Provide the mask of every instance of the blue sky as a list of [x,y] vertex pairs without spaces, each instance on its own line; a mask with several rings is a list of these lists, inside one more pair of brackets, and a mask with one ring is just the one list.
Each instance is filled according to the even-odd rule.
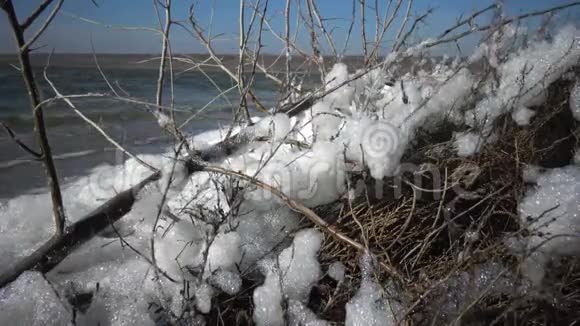
[[[82,17],[108,24],[122,26],[158,27],[152,0],[94,0],[99,4],[98,8],[89,0],[65,0],[62,10],[41,40],[36,44],[45,46],[39,51],[49,51],[54,48],[58,52],[91,53],[91,38],[98,53],[157,53],[160,49],[160,37],[154,33],[147,31],[129,31],[92,24],[82,21],[77,17]],[[195,2],[195,15],[201,25],[208,26],[213,15],[212,35],[220,35],[212,42],[219,53],[232,53],[237,51],[237,39],[239,8],[239,2],[235,0],[173,0],[173,20],[186,21],[190,5]],[[428,37],[442,31],[462,15],[468,15],[475,10],[489,5],[493,1],[443,0],[415,0],[411,17],[416,17],[430,8],[435,9],[427,23],[423,25],[417,34],[421,37]],[[323,16],[329,18],[327,22],[338,47],[342,49],[351,16],[352,0],[318,0],[317,4]],[[505,0],[504,5],[506,14],[513,15],[526,11],[541,9],[573,2],[569,0]],[[178,26],[173,26],[172,45],[175,53],[195,53],[204,52],[203,46],[195,39]],[[285,0],[269,0],[268,15],[274,29],[280,34],[283,30],[283,9]],[[13,44],[4,12],[0,16],[0,53],[13,53]],[[269,53],[279,53],[283,45],[269,32],[265,32],[263,40],[264,47],[262,51]],[[41,0],[14,0],[17,12],[22,19],[38,4]],[[360,24],[356,24],[347,50],[348,54],[361,53]],[[367,1],[367,33],[371,39],[374,34],[374,13],[370,7],[374,6],[374,1]],[[578,9],[566,10],[558,13],[557,22],[579,19],[580,6]],[[308,34],[304,26],[299,26],[299,44],[308,49]],[[478,38],[470,38],[462,44],[467,50],[478,42]],[[387,0],[379,0],[380,11],[384,10]],[[296,5],[292,9],[292,21],[295,21]],[[386,36],[387,41],[395,35],[395,30]],[[296,32],[296,27],[293,23],[292,30]],[[358,0],[356,10],[359,15]]]

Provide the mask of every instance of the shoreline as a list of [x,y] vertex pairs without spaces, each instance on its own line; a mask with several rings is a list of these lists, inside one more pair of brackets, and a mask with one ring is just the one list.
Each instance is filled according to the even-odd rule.
[[[59,179],[62,186],[77,178],[89,173],[91,169],[104,164],[116,165],[121,163],[129,157],[121,153],[100,134],[95,130],[82,125],[65,125],[48,129],[49,141],[51,145]],[[1,137],[0,142],[0,201],[23,195],[46,190],[46,176],[42,165],[18,147],[10,137]],[[172,138],[161,130],[156,121],[148,120],[132,120],[106,124],[103,128],[112,137],[133,154],[162,154],[172,143]],[[217,120],[194,120],[186,131],[192,136],[207,130],[218,128],[221,122]],[[27,144],[35,144],[35,138],[33,132],[18,135],[20,140]]]
[[[159,70],[159,54],[122,54],[96,53],[96,56],[102,69],[115,69],[124,68],[128,69]],[[54,68],[60,67],[77,68],[96,68],[96,64],[92,53],[54,53],[51,58],[51,62],[50,66]],[[270,67],[269,72],[275,74],[285,72],[285,60],[279,60],[279,55],[264,54],[260,56],[260,61],[265,67]],[[219,54],[218,56],[229,70],[236,70],[239,63],[238,54]],[[36,68],[44,68],[49,57],[49,53],[34,53],[30,55],[32,67]],[[313,72],[318,72],[318,67],[311,62],[304,59],[297,55],[291,62],[291,69],[294,70],[300,67],[305,68],[311,67]],[[342,61],[354,69],[363,65],[363,61],[361,56],[345,56]],[[5,65],[18,65],[18,60],[14,54],[5,53],[0,55],[0,66]],[[192,59],[197,62],[202,62],[208,58],[208,54],[193,54],[175,54],[174,57],[186,57]],[[192,65],[176,60],[173,64],[175,70],[190,68]],[[324,62],[329,68],[333,66],[336,61],[335,57],[325,57]],[[221,68],[211,65],[202,68],[208,72],[222,71]],[[261,70],[257,69],[256,74],[262,74]],[[247,63],[247,67],[252,68],[251,63]]]

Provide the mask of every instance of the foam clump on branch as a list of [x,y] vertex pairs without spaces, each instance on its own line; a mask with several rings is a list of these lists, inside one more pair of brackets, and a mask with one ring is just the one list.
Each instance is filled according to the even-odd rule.
[[[512,112],[513,119],[519,124],[527,124],[532,114],[521,108],[539,105],[544,102],[546,93],[545,86],[551,84],[563,75],[568,70],[577,63],[580,58],[580,52],[575,49],[574,39],[578,32],[574,26],[570,25],[563,28],[557,33],[552,41],[538,41],[516,51],[509,52],[509,48],[501,51],[508,51],[502,54],[503,58],[500,63],[496,62],[493,64],[497,77],[496,83],[488,82],[483,89],[483,99],[478,102],[474,108],[465,112],[465,124],[479,128],[483,136],[488,136],[496,119],[503,114]],[[514,40],[518,33],[512,25],[508,24],[496,33],[507,32],[502,37],[507,40]],[[475,57],[470,60],[476,60],[479,58]],[[489,46],[483,43],[482,47]]]

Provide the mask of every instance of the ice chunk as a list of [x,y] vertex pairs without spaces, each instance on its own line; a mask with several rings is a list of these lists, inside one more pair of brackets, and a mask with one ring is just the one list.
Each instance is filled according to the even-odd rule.
[[318,142],[313,145],[311,156],[304,156],[293,162],[291,166],[296,165],[300,174],[294,178],[294,182],[297,192],[296,198],[307,206],[312,207],[327,204],[339,199],[346,188],[345,181],[345,173],[346,167],[340,153],[335,146],[325,142]]
[[537,186],[533,190],[528,192],[519,205],[519,213],[521,221],[531,231],[527,241],[527,248],[533,255],[527,258],[524,265],[527,275],[536,282],[541,281],[544,265],[552,256],[580,255],[580,168],[576,166],[568,166],[566,167],[549,170],[537,177]]
[[289,326],[327,326],[331,324],[326,321],[320,319],[309,309],[305,305],[299,301],[293,300],[289,300],[288,304],[288,308]]
[[[499,263],[493,262],[488,262],[471,266],[467,270],[454,272],[448,277],[434,288],[428,300],[425,300],[425,306],[427,313],[426,320],[433,321],[439,324],[453,324],[454,320],[464,314],[468,308],[484,296],[497,297],[504,295],[512,296],[517,295],[523,295],[528,293],[529,284],[525,282],[514,272]],[[477,306],[473,306],[473,310],[477,311]]]
[[373,280],[372,271],[372,258],[367,255],[361,258],[361,270],[362,278],[360,286],[356,294],[346,305],[346,315],[345,326],[384,326],[397,325],[397,320],[395,315],[400,312],[401,308],[389,300],[383,297],[383,291],[378,283]]
[[[143,260],[129,248],[121,246],[118,241],[113,243],[108,239],[99,239],[95,238],[90,246],[95,248],[99,247],[103,248],[116,247],[115,251],[127,253],[115,256],[110,254],[111,260],[92,262],[95,257],[95,253],[84,249],[75,257],[68,257],[70,261],[64,261],[47,275],[48,279],[55,284],[61,293],[73,284],[79,290],[83,292],[90,292],[95,291],[98,283],[98,289],[87,312],[79,320],[88,321],[83,324],[122,325],[132,324],[147,325],[153,325],[153,321],[149,317],[147,313],[148,302],[147,293],[155,293],[157,282],[152,281],[148,275],[151,269],[150,264]],[[128,236],[124,239],[142,251],[149,241],[136,242],[135,238]],[[70,269],[70,262],[80,266],[83,257],[85,263],[83,269]],[[180,287],[176,286],[175,290],[178,294]],[[172,290],[168,286],[165,291]]]
[[23,272],[18,279],[0,290],[0,325],[20,325],[24,326],[35,325],[41,326],[46,325],[68,325],[72,320],[72,316],[67,309],[53,288],[39,272]]
[[254,306],[253,319],[258,326],[281,326],[285,325],[284,314],[281,304],[283,298],[280,283],[279,271],[273,267],[269,267],[264,284],[256,288],[253,293],[253,300]]
[[155,247],[156,259],[160,268],[169,273],[172,277],[179,278],[188,278],[189,274],[187,268],[195,265],[196,259],[201,253],[203,246],[203,234],[201,228],[194,226],[189,220],[182,220],[175,223],[166,222],[160,223],[160,230],[162,231],[157,233]]
[[[284,316],[281,304],[283,297],[294,301],[306,302],[312,286],[320,277],[321,273],[317,258],[317,254],[322,241],[322,235],[314,229],[306,229],[297,233],[291,246],[283,250],[276,261],[267,260],[262,262],[266,275],[266,279],[263,285],[255,289],[253,295],[255,308],[254,313],[254,321],[259,325],[285,325]],[[298,321],[307,319],[313,321],[312,315],[307,314],[305,310],[296,305],[294,320]],[[315,323],[311,325],[319,325]]]
[[238,263],[239,263],[242,257],[241,248],[241,240],[240,235],[236,232],[230,232],[226,233],[222,233],[218,234],[209,248],[207,266],[206,270],[210,273],[219,269],[228,269],[233,267]]
[[459,132],[454,135],[454,144],[458,155],[464,157],[470,156],[478,153],[483,143],[483,140],[481,136],[475,133],[471,132]]
[[214,285],[224,292],[230,295],[234,295],[240,291],[242,284],[242,279],[238,273],[225,270],[218,270],[213,273],[211,279],[213,285]]
[[333,263],[328,267],[328,275],[333,279],[339,282],[343,282],[345,275],[345,265],[338,261]]
[[357,293],[346,305],[346,318],[345,325],[350,326],[381,326],[396,325],[395,317],[389,313],[388,308],[382,299],[380,286],[373,281],[367,279],[362,281]]
[[[270,158],[265,166],[259,159],[254,160],[251,156],[244,158],[239,165],[249,175],[254,175],[263,182],[276,188],[291,198],[299,201],[305,205],[311,207],[329,203],[338,199],[345,189],[345,166],[344,161],[341,157],[341,153],[337,147],[325,142],[315,143],[311,151],[293,152],[286,148],[280,149]],[[254,191],[248,193],[246,198],[253,200],[257,206],[261,203],[269,205],[274,201],[281,201],[267,189],[258,188]],[[264,156],[269,154],[260,155],[256,150],[252,155]]]
[[317,231],[313,229],[307,229],[299,232],[295,235],[292,246],[283,250],[279,256],[278,262],[282,279],[283,292],[288,298],[303,301],[307,301],[312,285],[320,279],[321,273],[319,263],[317,257],[322,241],[322,235]]
[[371,176],[376,179],[381,179],[385,176],[390,176],[394,174],[400,162],[400,159],[407,144],[408,138],[404,130],[384,120],[374,120],[367,116],[363,116],[358,119],[349,119],[346,124],[337,141],[346,151],[346,155],[347,159],[365,163],[370,170]]
[[577,80],[575,84],[571,90],[569,102],[570,108],[576,120],[580,121],[580,80]]
[[316,140],[327,141],[337,137],[339,132],[339,128],[343,120],[326,102],[322,101],[315,103],[312,107],[312,120],[311,124],[312,126],[313,132],[316,136]]
[[[242,269],[247,268],[270,252],[272,248],[278,245],[294,231],[297,229],[299,220],[297,214],[293,212],[286,206],[273,205],[270,209],[260,210],[255,209],[247,214],[240,217],[238,226],[236,230],[240,236],[241,240],[242,256],[243,258],[240,264]],[[248,210],[252,208],[252,202],[248,201],[248,206],[242,205],[240,211]]]
[[533,116],[535,116],[536,112],[527,108],[527,107],[522,106],[517,108],[512,112],[512,119],[520,126],[522,126],[529,125],[530,121]]
[[195,304],[198,311],[204,314],[210,313],[211,308],[211,298],[212,300],[214,290],[208,283],[203,283],[196,289],[195,296]]

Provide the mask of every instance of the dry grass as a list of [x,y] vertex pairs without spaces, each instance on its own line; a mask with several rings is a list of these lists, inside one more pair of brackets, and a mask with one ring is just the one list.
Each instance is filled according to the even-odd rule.
[[[406,321],[412,324],[429,324],[438,313],[431,310],[429,301],[442,294],[440,280],[457,278],[462,272],[471,272],[483,263],[495,262],[507,267],[512,281],[525,283],[518,275],[519,258],[511,253],[504,243],[505,238],[527,232],[520,227],[517,205],[528,186],[522,179],[522,171],[529,164],[551,168],[570,164],[579,142],[580,126],[573,118],[568,107],[570,82],[560,81],[550,86],[546,104],[535,109],[537,113],[530,126],[518,127],[509,116],[502,117],[497,124],[498,142],[484,147],[479,155],[469,158],[460,158],[455,155],[450,141],[452,136],[449,132],[424,135],[406,157],[408,162],[433,164],[439,172],[445,185],[461,184],[463,192],[459,193],[452,189],[439,192],[439,198],[426,191],[413,203],[414,190],[411,186],[403,182],[402,196],[395,198],[393,188],[398,180],[390,180],[385,187],[383,200],[372,198],[375,192],[372,188],[354,204],[343,203],[336,224],[340,231],[368,246],[378,259],[389,262],[411,279],[414,287],[399,283],[400,290],[411,295],[410,304],[427,294],[410,313]],[[472,307],[462,313],[461,324],[536,325],[552,324],[565,325],[580,321],[579,307],[580,275],[578,260],[570,259],[561,262],[540,293],[533,296],[524,296],[519,293],[496,295],[492,291],[469,303]],[[357,279],[357,252],[327,237],[321,256],[324,265],[339,260],[346,265],[353,280]],[[329,320],[343,321],[344,305],[356,290],[356,283],[342,287],[338,294],[327,290],[322,302],[332,301],[332,308],[320,312]],[[432,189],[431,173],[427,172],[421,175],[421,188]],[[478,234],[477,239],[469,242],[469,232]],[[409,182],[414,182],[414,176],[409,173],[404,178]],[[445,320],[437,320],[434,324],[442,324]]]
[[[530,125],[522,127],[515,124],[509,116],[502,117],[497,123],[498,141],[483,148],[479,155],[468,158],[457,157],[452,146],[452,126],[446,126],[437,134],[424,134],[404,158],[405,162],[420,164],[429,163],[441,174],[441,192],[414,191],[410,183],[416,182],[416,175],[405,173],[398,197],[395,186],[402,180],[388,179],[382,187],[382,196],[377,196],[376,186],[362,175],[354,175],[351,181],[362,180],[367,187],[353,203],[346,201],[319,208],[318,212],[346,235],[368,246],[378,259],[395,267],[412,281],[408,284],[394,284],[406,306],[412,306],[402,323],[412,325],[457,323],[463,325],[569,325],[580,322],[580,259],[563,259],[546,280],[541,289],[532,287],[518,275],[519,258],[506,247],[504,239],[528,232],[520,227],[517,204],[529,186],[522,180],[522,171],[529,164],[553,167],[568,165],[579,143],[580,126],[572,117],[568,107],[570,82],[560,81],[550,86],[546,105],[534,108],[537,114]],[[359,252],[327,235],[319,257],[324,271],[331,262],[340,261],[347,267],[347,277],[341,285],[326,275],[313,289],[309,307],[322,318],[341,324],[345,318],[345,304],[357,290],[360,279],[358,269]],[[233,297],[221,296],[215,299],[209,325],[252,325],[252,292],[262,279],[253,275],[254,279],[245,279],[245,290]],[[489,282],[489,289],[471,289],[457,280],[481,268],[494,264],[505,267],[501,278]],[[432,172],[419,173],[422,189],[434,189]],[[448,300],[458,301],[459,314],[446,314],[441,310]],[[393,281],[378,272],[377,280],[392,289]],[[495,291],[495,283],[514,287],[509,291]],[[466,292],[462,297],[449,299],[449,292]]]

